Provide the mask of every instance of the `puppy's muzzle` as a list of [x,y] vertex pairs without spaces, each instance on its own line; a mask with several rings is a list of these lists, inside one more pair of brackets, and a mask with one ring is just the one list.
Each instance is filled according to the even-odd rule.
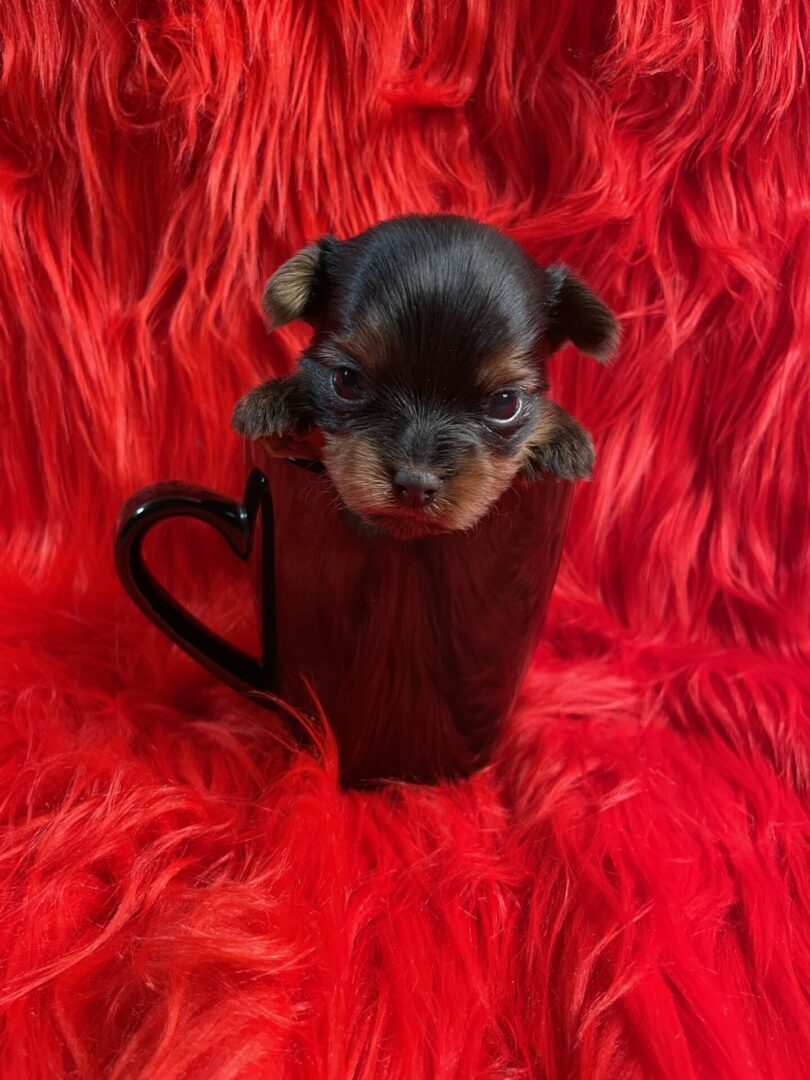
[[431,503],[436,496],[441,485],[441,479],[434,473],[427,470],[400,468],[395,471],[392,478],[393,490],[397,503],[410,509],[422,509]]

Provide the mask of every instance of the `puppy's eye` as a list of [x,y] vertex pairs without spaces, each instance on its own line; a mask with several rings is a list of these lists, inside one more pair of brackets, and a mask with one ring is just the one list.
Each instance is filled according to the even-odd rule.
[[347,366],[342,366],[335,369],[332,379],[334,389],[338,396],[346,400],[356,400],[362,396],[361,377],[357,371]]
[[521,398],[518,392],[513,390],[503,390],[491,395],[487,405],[487,414],[490,419],[503,423],[514,420],[520,411],[521,407]]

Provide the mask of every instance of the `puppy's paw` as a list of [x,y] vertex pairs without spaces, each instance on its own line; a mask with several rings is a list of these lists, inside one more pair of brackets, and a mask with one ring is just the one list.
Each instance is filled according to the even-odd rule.
[[540,420],[527,449],[527,456],[521,471],[529,479],[535,479],[542,475],[549,475],[570,481],[591,479],[595,460],[595,451],[591,436],[573,416],[551,401],[546,400]]
[[314,425],[314,417],[311,397],[299,371],[287,378],[268,381],[254,388],[237,403],[232,418],[232,426],[237,433],[254,441],[259,440],[271,453],[306,458],[318,457],[320,435]]
[[237,403],[232,418],[232,425],[238,434],[254,439],[306,429],[311,423],[311,402],[298,372],[287,378],[268,381],[254,388]]

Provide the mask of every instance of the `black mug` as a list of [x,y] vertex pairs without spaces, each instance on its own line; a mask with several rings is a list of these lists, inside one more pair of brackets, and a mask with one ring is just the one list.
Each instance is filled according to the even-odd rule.
[[[363,527],[341,504],[321,464],[272,457],[256,443],[246,445],[247,482],[242,503],[203,488],[174,481],[136,491],[121,510],[115,537],[116,566],[122,583],[139,607],[161,630],[218,677],[243,693],[271,692],[303,711],[312,711],[314,692],[337,738],[343,779],[350,784],[398,779],[426,782],[470,773],[486,761],[494,739],[511,710],[540,634],[566,534],[573,484],[549,479],[515,482],[472,530],[402,541]],[[160,520],[186,515],[211,524],[250,567],[261,630],[262,656],[251,657],[205,627],[160,585],[143,562],[142,545],[147,531]]]

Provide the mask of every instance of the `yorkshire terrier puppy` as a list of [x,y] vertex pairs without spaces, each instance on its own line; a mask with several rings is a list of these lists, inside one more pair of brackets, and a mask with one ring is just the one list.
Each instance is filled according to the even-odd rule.
[[547,397],[546,360],[567,341],[600,361],[609,358],[619,339],[618,323],[609,308],[564,265],[541,267],[498,230],[459,216],[411,216],[385,221],[344,242],[327,236],[291,256],[267,282],[262,304],[272,329],[301,318],[314,326],[315,335],[292,376],[258,385],[235,406],[233,428],[282,456],[320,458],[346,507],[367,524],[404,539],[472,527],[520,474],[531,479],[541,474],[571,480],[589,478],[594,464],[593,441],[576,419]]

